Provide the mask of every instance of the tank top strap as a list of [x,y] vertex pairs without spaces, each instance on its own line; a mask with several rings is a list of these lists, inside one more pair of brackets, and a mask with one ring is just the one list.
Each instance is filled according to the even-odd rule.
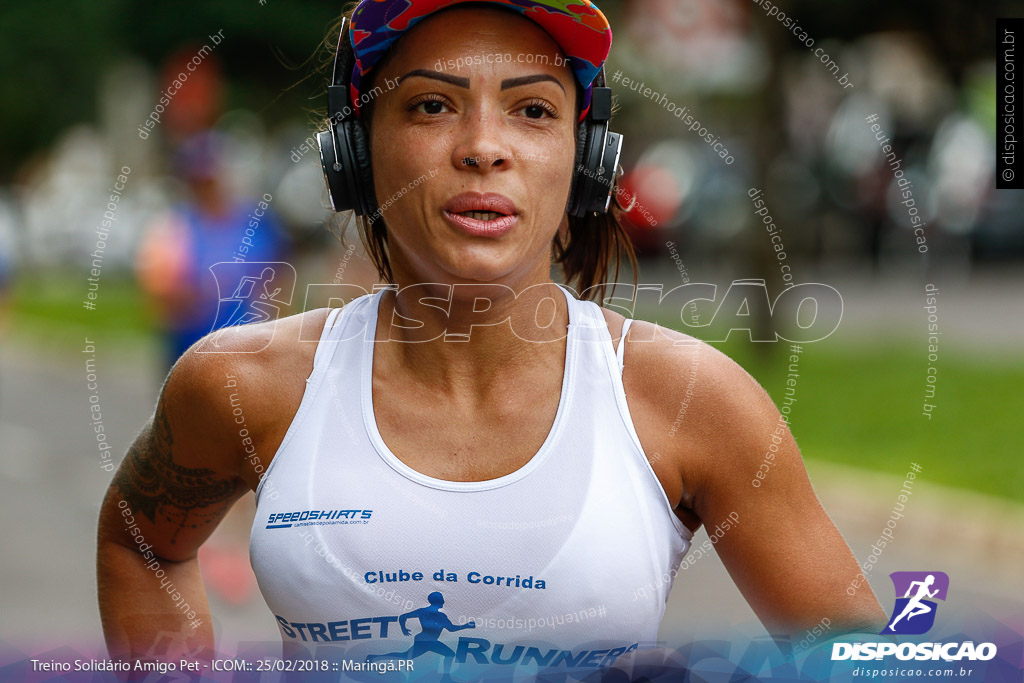
[[[277,450],[278,454],[282,453],[292,440],[305,414],[309,409],[315,398],[319,387],[331,364],[332,359],[342,337],[348,320],[363,306],[371,296],[367,295],[356,299],[341,307],[332,309],[327,316],[314,353],[312,370],[305,381],[306,386],[295,416]],[[255,499],[258,510],[263,488],[279,459],[275,454],[260,480],[255,492]],[[303,339],[303,334],[300,330],[300,343],[309,343]]]
[[616,358],[620,374],[624,371],[624,356],[626,336],[633,321],[633,319],[626,319],[623,324],[619,340],[616,351]]
[[345,342],[364,341],[370,343],[374,341],[376,313],[379,300],[386,288],[382,288],[371,293],[365,293],[330,311],[326,319],[314,355],[313,372],[307,382],[316,374],[324,371],[333,364],[332,359],[337,348]]
[[333,309],[328,313],[315,350],[313,362],[313,372],[323,364],[325,355],[327,355],[334,345],[326,342],[331,338],[342,312],[346,307],[344,306]]
[[575,328],[575,333],[580,344],[581,359],[585,355],[586,362],[603,364],[618,373],[618,365],[615,355],[615,347],[605,318],[601,308],[593,301],[575,299],[571,294],[567,294],[570,303],[571,311],[570,319]]

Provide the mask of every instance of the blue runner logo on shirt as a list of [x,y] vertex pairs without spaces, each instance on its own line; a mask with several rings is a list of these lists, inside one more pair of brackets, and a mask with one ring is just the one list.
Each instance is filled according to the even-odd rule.
[[949,576],[942,572],[913,572],[906,571],[889,574],[895,586],[896,601],[890,621],[881,634],[920,635],[926,633],[933,626],[936,614],[937,604],[928,598],[946,599],[949,583]]
[[372,514],[372,510],[348,509],[336,509],[332,510],[305,510],[270,514],[265,529],[273,529],[320,525],[367,524]]
[[437,591],[429,593],[427,598],[429,605],[401,615],[398,621],[403,634],[407,636],[413,635],[406,625],[406,621],[411,618],[418,619],[421,630],[414,638],[412,646],[406,651],[372,655],[368,655],[366,660],[369,664],[381,659],[401,659],[412,660],[425,653],[434,653],[443,657],[444,674],[449,677],[456,652],[438,639],[441,633],[446,630],[454,632],[462,630],[475,628],[475,622],[471,621],[462,625],[456,625],[451,622],[448,616],[441,611],[444,601],[443,595]]
[[[407,661],[429,659],[421,656],[431,654],[440,656],[445,680],[450,680],[451,665],[492,665],[536,666],[539,670],[558,669],[596,669],[610,666],[619,656],[639,649],[638,641],[613,648],[571,650],[536,642],[505,643],[493,642],[487,638],[459,636],[451,646],[441,640],[445,631],[453,632],[478,628],[474,619],[462,624],[454,624],[442,610],[446,602],[441,591],[433,591],[427,597],[428,605],[394,616],[380,616],[328,622],[296,622],[274,614],[285,639],[310,643],[332,643],[368,639],[397,640],[396,623],[403,637],[412,637],[413,641],[407,649],[392,652],[366,654],[366,667],[379,667],[383,661]],[[408,620],[418,620],[420,631],[414,635],[408,625]]]

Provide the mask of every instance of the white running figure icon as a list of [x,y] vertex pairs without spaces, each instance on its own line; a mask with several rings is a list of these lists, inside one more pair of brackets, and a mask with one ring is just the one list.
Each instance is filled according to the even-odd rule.
[[[920,615],[933,611],[930,606],[922,602],[922,598],[927,597],[934,597],[939,591],[939,587],[932,591],[928,589],[935,583],[935,575],[929,574],[924,581],[917,581],[911,582],[903,598],[910,598],[904,609],[892,622],[889,626],[889,630],[894,630],[894,626],[906,615],[908,621],[914,616]],[[911,594],[915,589],[916,585],[918,587],[915,595],[911,598]]]

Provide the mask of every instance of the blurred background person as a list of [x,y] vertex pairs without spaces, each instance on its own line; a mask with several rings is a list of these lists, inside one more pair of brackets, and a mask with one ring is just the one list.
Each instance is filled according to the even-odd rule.
[[279,221],[266,200],[270,197],[240,199],[232,197],[223,175],[225,136],[209,130],[189,137],[176,149],[174,170],[187,189],[186,197],[169,212],[156,220],[144,234],[139,248],[137,266],[140,284],[150,298],[166,336],[168,368],[194,342],[217,327],[242,321],[221,315],[218,321],[218,303],[233,292],[220,292],[210,267],[219,262],[273,262],[286,260],[285,241]]
[[219,262],[267,262],[284,260],[286,243],[280,222],[269,205],[272,195],[266,194],[260,199],[235,194],[226,159],[232,140],[230,135],[209,128],[222,113],[223,80],[218,62],[213,55],[205,56],[197,66],[191,61],[198,50],[185,47],[170,58],[163,71],[164,92],[172,92],[163,123],[171,150],[173,176],[181,182],[182,197],[163,215],[157,217],[143,233],[139,246],[136,267],[141,287],[148,296],[159,327],[165,334],[167,368],[194,342],[217,327],[244,321],[223,315],[218,320],[218,302],[232,292],[220,292],[210,267]]

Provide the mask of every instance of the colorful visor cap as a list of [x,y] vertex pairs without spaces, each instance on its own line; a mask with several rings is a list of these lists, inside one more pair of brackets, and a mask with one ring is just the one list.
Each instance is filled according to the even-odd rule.
[[612,33],[607,19],[591,0],[361,0],[352,17],[350,35],[355,55],[355,61],[351,81],[350,97],[354,111],[359,114],[361,79],[369,73],[379,59],[403,33],[434,12],[465,2],[486,3],[516,11],[541,26],[557,43],[567,58],[584,92],[580,120],[584,119],[590,107],[593,83],[608,55],[612,40]]

